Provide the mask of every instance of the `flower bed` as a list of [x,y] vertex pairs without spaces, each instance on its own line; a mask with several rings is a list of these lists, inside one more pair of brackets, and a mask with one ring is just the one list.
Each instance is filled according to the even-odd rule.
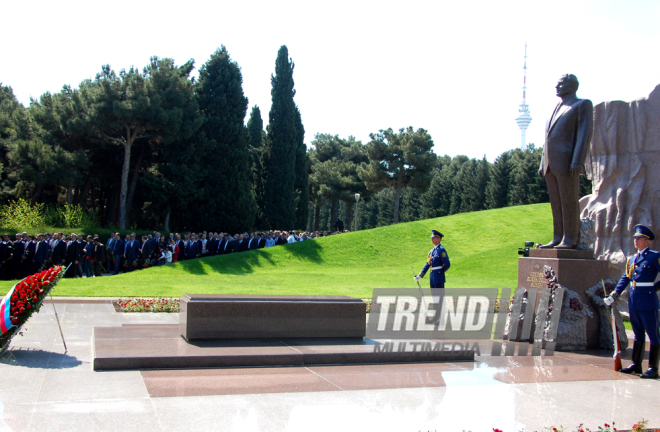
[[35,313],[39,311],[43,301],[48,294],[54,287],[64,274],[64,269],[60,266],[55,266],[47,270],[29,276],[22,280],[9,291],[0,304],[0,352],[2,352],[8,347],[11,340],[16,334],[21,334],[20,330],[24,323]]
[[180,311],[179,302],[180,302],[179,298],[155,298],[151,299],[139,298],[130,298],[126,299],[121,299],[116,302],[117,308],[119,312],[166,312],[177,313]]

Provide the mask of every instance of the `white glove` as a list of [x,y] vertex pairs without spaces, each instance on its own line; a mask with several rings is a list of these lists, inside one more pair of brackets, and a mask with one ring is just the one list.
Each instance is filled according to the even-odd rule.
[[419,281],[422,277],[423,276],[418,275],[417,274],[414,278],[415,281]]
[[611,306],[616,300],[611,296],[609,296],[603,299],[604,303],[608,306]]

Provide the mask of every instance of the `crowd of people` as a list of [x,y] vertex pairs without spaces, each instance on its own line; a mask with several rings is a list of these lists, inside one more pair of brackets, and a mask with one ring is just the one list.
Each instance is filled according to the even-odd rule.
[[107,273],[115,274],[197,258],[242,252],[313,239],[347,231],[298,232],[294,231],[283,231],[256,232],[231,235],[223,232],[180,233],[170,233],[168,238],[156,232],[139,236],[134,232],[124,235],[114,231],[104,243],[97,235],[78,236],[74,232],[69,236],[59,233],[47,233],[30,235],[25,232],[16,234],[16,239],[12,241],[9,234],[5,234],[0,245],[0,278],[5,280],[20,279],[54,265],[68,266],[66,277],[95,277]]

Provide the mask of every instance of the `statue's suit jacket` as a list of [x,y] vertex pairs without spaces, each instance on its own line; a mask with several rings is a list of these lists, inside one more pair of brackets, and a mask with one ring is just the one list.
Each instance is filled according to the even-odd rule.
[[593,105],[590,100],[575,98],[557,106],[546,128],[546,138],[540,166],[540,169],[544,177],[549,168],[554,174],[566,174],[570,172],[571,164],[584,165],[593,132]]

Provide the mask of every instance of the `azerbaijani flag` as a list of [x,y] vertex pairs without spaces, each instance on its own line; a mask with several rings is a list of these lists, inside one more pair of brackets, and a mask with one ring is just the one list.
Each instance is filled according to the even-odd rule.
[[15,286],[11,288],[0,304],[0,335],[5,333],[14,326],[10,318],[11,307],[10,305],[11,297],[14,292]]

